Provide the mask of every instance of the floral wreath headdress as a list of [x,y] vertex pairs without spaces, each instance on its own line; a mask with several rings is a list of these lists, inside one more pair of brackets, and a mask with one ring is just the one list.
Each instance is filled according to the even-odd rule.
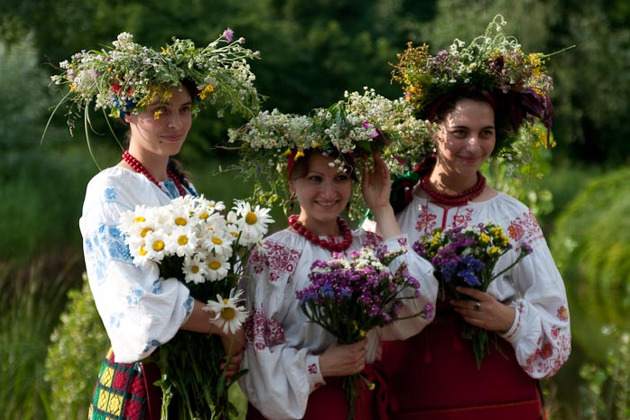
[[[393,80],[402,84],[405,96],[419,118],[431,120],[434,116],[435,108],[450,95],[467,90],[473,90],[490,96],[496,103],[495,110],[500,123],[497,129],[497,141],[494,154],[508,156],[514,143],[521,138],[528,138],[536,145],[551,147],[550,132],[552,124],[553,108],[550,98],[554,80],[545,72],[545,60],[551,56],[540,53],[524,53],[517,39],[504,34],[502,29],[507,23],[501,15],[497,15],[488,26],[484,35],[475,38],[467,45],[457,38],[448,50],[441,50],[434,56],[429,55],[429,45],[415,47],[410,43],[405,51],[398,55],[398,61],[393,72]],[[536,128],[536,122],[542,123],[547,131]]]
[[[271,111],[262,111],[241,128],[229,130],[229,142],[238,145],[241,161],[238,168],[244,177],[254,185],[254,195],[263,205],[270,206],[279,203],[285,210],[289,200],[288,177],[288,167],[296,160],[301,158],[306,150],[318,150],[325,154],[336,156],[334,163],[341,171],[345,166],[342,158],[348,154],[354,158],[354,173],[360,173],[364,164],[369,164],[369,159],[363,159],[377,152],[381,154],[393,172],[404,172],[409,163],[402,158],[428,152],[424,149],[432,145],[414,140],[418,138],[429,138],[434,125],[414,117],[413,110],[403,98],[391,100],[379,95],[372,89],[366,87],[363,92],[345,92],[343,99],[327,108],[317,108],[307,115],[285,114],[275,109]],[[361,205],[362,200],[354,200],[350,218],[362,217],[363,209]],[[360,196],[359,183],[354,184],[353,197]]]
[[151,104],[169,99],[173,89],[184,82],[194,86],[193,114],[197,113],[203,105],[212,104],[217,108],[217,115],[221,118],[225,109],[229,108],[248,117],[254,115],[259,109],[260,98],[253,84],[255,77],[250,69],[248,60],[259,57],[259,53],[243,48],[244,38],[233,40],[233,30],[227,29],[214,41],[202,48],[197,48],[192,40],[172,38],[172,43],[165,46],[159,51],[133,42],[133,35],[125,32],[119,34],[112,47],[101,50],[80,51],[59,64],[63,73],[50,77],[56,85],[69,85],[69,91],[56,107],[52,114],[64,103],[68,103],[68,125],[72,134],[76,119],[85,119],[86,133],[89,122],[89,109],[92,104],[95,110],[101,110],[114,119],[129,113],[141,113]]

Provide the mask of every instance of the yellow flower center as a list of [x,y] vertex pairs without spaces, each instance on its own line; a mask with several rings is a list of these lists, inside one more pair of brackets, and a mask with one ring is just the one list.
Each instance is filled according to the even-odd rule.
[[194,265],[190,267],[190,269],[191,273],[196,274],[200,271],[200,268],[196,265]]
[[180,235],[177,241],[180,246],[186,245],[188,243],[188,239],[187,236],[184,235]]
[[164,242],[160,240],[158,240],[153,243],[153,250],[157,251],[158,252],[163,250],[165,246]]
[[139,223],[147,221],[145,220],[147,219],[143,216],[139,216],[133,219],[134,223]]
[[226,321],[230,321],[234,319],[236,315],[236,312],[234,308],[230,307],[226,307],[221,310],[221,318]]
[[255,225],[258,220],[258,219],[257,215],[253,212],[251,212],[251,211],[247,213],[245,217],[245,222],[249,225]]
[[179,226],[183,226],[187,225],[187,219],[183,217],[177,217],[175,220],[175,224]]
[[139,255],[144,256],[148,253],[147,252],[143,245],[139,251]]
[[204,212],[199,215],[199,219],[204,220],[208,218],[209,218],[209,213],[205,212]]
[[217,261],[212,261],[208,263],[208,267],[213,270],[217,270],[221,267],[221,263]]
[[153,229],[148,227],[142,230],[140,235],[141,235],[142,238],[146,237],[146,236],[148,233],[153,231]]
[[222,245],[223,243],[223,242],[220,238],[216,237],[214,237],[213,236],[212,241],[215,245]]

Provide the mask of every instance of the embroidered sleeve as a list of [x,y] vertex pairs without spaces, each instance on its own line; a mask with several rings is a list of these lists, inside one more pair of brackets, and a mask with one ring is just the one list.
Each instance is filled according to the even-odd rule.
[[148,356],[160,345],[171,339],[192,311],[193,302],[186,287],[176,279],[160,279],[157,265],[140,268],[134,265],[130,254],[117,226],[119,214],[133,206],[120,200],[118,187],[98,189],[92,198],[88,193],[81,221],[86,269],[92,293],[118,362],[128,363],[140,360]]
[[555,374],[568,358],[571,350],[571,339],[568,304],[564,284],[551,255],[541,230],[531,212],[513,220],[508,230],[510,237],[519,243],[524,241],[533,247],[533,252],[516,265],[510,272],[511,279],[521,295],[511,303],[516,310],[516,316],[512,327],[504,336],[514,347],[519,364],[533,378],[546,378]]
[[267,418],[303,418],[310,393],[324,383],[319,366],[319,356],[312,354],[307,347],[301,345],[300,330],[291,317],[299,310],[296,306],[294,278],[300,256],[300,252],[270,238],[265,241],[263,247],[255,251],[249,260],[246,275],[240,283],[246,292],[250,314],[245,327],[247,343],[243,365],[249,372],[239,380],[242,389],[251,403]]

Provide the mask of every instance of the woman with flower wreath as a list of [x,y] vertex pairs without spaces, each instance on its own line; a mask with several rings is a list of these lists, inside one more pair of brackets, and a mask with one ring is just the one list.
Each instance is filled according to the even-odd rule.
[[60,65],[64,73],[52,77],[57,84],[68,84],[70,89],[65,99],[70,102],[69,123],[73,127],[72,118],[83,112],[87,115],[91,103],[112,118],[121,119],[129,126],[128,145],[119,163],[98,173],[89,182],[79,224],[83,238],[86,268],[91,290],[111,343],[111,348],[101,368],[90,408],[90,419],[161,419],[161,389],[155,383],[161,376],[156,363],[151,359],[161,345],[171,340],[179,329],[220,336],[230,361],[224,369],[228,377],[236,373],[242,358],[243,332],[231,334],[210,321],[212,315],[203,310],[205,303],[192,298],[186,285],[175,278],[161,278],[156,263],[141,267],[135,265],[120,230],[121,214],[138,206],[164,206],[177,197],[198,194],[172,158],[180,152],[191,126],[193,115],[206,103],[216,104],[220,112],[227,107],[250,114],[258,107],[258,96],[252,84],[253,77],[245,60],[255,55],[241,46],[242,39],[232,42],[232,33],[228,30],[214,42],[203,48],[198,48],[189,40],[175,39],[159,52],[133,42],[131,34],[121,33],[110,49],[99,51],[82,51]]
[[[420,156],[419,164],[411,174],[394,182],[392,196],[396,197],[397,219],[402,229],[414,243],[431,234],[435,228],[465,228],[492,221],[507,233],[514,247],[497,262],[495,273],[508,269],[491,282],[486,293],[474,288],[457,288],[459,299],[441,290],[434,322],[417,335],[403,342],[390,342],[383,348],[383,365],[390,387],[390,419],[458,419],[541,419],[545,415],[537,380],[553,376],[569,357],[571,346],[568,304],[564,285],[540,228],[532,213],[523,203],[488,186],[479,169],[491,155],[509,155],[517,141],[541,141],[535,121],[539,119],[549,131],[553,109],[549,97],[553,81],[544,72],[542,54],[523,54],[517,40],[502,33],[503,19],[497,15],[484,36],[477,37],[469,46],[458,40],[447,50],[430,57],[427,45],[417,47],[409,46],[399,57],[393,78],[403,84],[407,99],[414,108],[418,117],[436,123],[435,134],[430,140],[435,148],[434,154]],[[478,365],[471,341],[462,337],[462,323],[487,330],[496,342]],[[516,264],[520,248],[530,245],[532,252]],[[548,132],[541,137],[544,143],[549,142]]]
[[[407,239],[397,225],[389,199],[389,171],[379,154],[373,154],[373,168],[363,170],[361,186],[363,199],[381,225],[381,236],[360,229],[352,231],[340,214],[347,209],[358,170],[358,143],[375,144],[380,136],[364,115],[355,119],[349,109],[332,108],[318,110],[310,117],[263,112],[242,129],[231,133],[233,141],[240,142],[246,156],[243,161],[258,172],[264,171],[268,181],[274,183],[279,171],[285,172],[293,210],[293,200],[297,200],[299,212],[288,217],[289,227],[268,237],[249,259],[242,285],[246,293],[250,316],[245,325],[247,343],[243,364],[249,373],[240,379],[241,388],[249,400],[247,419],[311,419],[346,420],[350,417],[367,420],[385,418],[385,387],[372,363],[379,358],[380,338],[403,339],[416,333],[430,322],[437,286],[430,263],[407,250]],[[338,344],[333,335],[317,323],[311,322],[302,311],[296,293],[309,286],[309,274],[315,261],[328,261],[338,252],[348,257],[350,251],[377,244],[385,246],[388,252],[401,252],[388,267],[393,272],[404,263],[420,284],[420,297],[407,299],[399,317],[410,317],[370,331],[362,341],[347,345]],[[357,402],[351,409],[343,384],[343,377],[361,373],[376,386],[372,392],[366,382],[359,380]],[[269,162],[264,153],[269,151],[285,157],[279,162]],[[428,317],[413,316],[428,308]]]

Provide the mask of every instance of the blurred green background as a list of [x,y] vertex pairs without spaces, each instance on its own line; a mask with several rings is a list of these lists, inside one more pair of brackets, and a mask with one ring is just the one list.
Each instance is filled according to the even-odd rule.
[[[0,308],[0,417],[8,419],[85,418],[92,385],[107,344],[84,282],[80,235],[77,227],[86,182],[101,168],[118,162],[121,152],[99,114],[92,115],[95,132],[90,135],[98,166],[91,160],[82,130],[70,137],[62,111],[52,117],[44,142],[40,141],[49,116],[62,94],[49,80],[61,61],[82,49],[100,49],[110,45],[120,31],[131,32],[137,42],[157,48],[174,37],[189,38],[202,45],[214,40],[227,26],[246,39],[245,47],[260,51],[262,59],[252,63],[260,93],[268,97],[263,107],[288,112],[302,112],[340,100],[344,91],[362,90],[365,85],[392,99],[401,95],[400,87],[391,83],[391,65],[409,41],[430,43],[432,54],[459,38],[467,42],[484,31],[488,22],[499,12],[509,21],[505,31],[516,36],[526,51],[553,52],[574,44],[576,48],[552,58],[547,65],[556,85],[552,97],[556,110],[553,133],[558,147],[540,154],[538,164],[525,178],[507,176],[496,163],[488,168],[495,185],[523,200],[535,210],[565,280],[569,296],[574,341],[571,358],[556,377],[542,381],[550,419],[629,419],[630,346],[627,332],[630,301],[630,123],[630,2],[626,0],[476,0],[210,0],[105,1],[101,0],[4,0],[0,5]],[[228,115],[221,119],[209,108],[197,118],[181,157],[200,193],[225,202],[248,195],[250,190],[229,167],[237,158],[234,151],[225,150],[227,129],[244,123],[240,117]],[[277,229],[286,225],[281,213],[276,211]]]

